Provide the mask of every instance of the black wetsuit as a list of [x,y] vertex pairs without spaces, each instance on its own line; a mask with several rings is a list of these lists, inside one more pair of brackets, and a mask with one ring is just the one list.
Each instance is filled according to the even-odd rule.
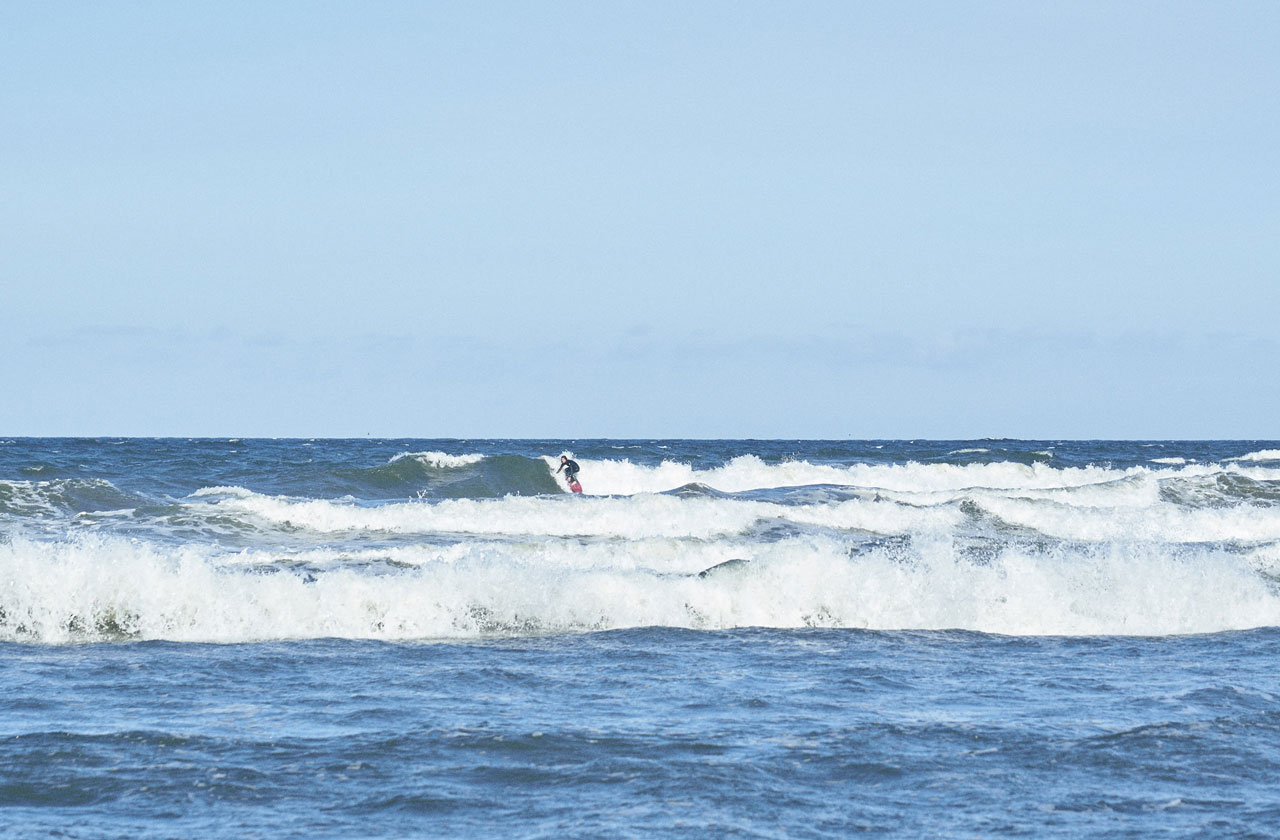
[[576,476],[580,469],[578,464],[573,460],[569,459],[562,463],[560,469],[557,470],[557,474],[562,468],[565,472],[567,481],[571,484],[576,481]]

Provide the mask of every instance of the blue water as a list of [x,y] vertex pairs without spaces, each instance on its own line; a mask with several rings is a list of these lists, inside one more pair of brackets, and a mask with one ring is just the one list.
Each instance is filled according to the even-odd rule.
[[[1280,835],[1280,680],[1273,665],[1280,639],[1280,444],[1274,442],[244,441],[20,440],[0,442],[0,835],[20,837],[382,837],[437,836],[831,837],[870,832],[899,836],[1264,837]],[[583,497],[568,494],[554,470],[563,451],[582,464]]]

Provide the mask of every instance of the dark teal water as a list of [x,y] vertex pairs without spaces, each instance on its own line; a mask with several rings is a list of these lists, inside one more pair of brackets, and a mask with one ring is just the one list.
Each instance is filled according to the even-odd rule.
[[[0,443],[0,831],[16,837],[581,837],[1090,836],[1269,837],[1280,833],[1280,680],[1273,665],[1280,641],[1280,444],[1272,442],[276,441],[17,440]],[[567,495],[553,471],[562,450],[580,462],[586,497]]]

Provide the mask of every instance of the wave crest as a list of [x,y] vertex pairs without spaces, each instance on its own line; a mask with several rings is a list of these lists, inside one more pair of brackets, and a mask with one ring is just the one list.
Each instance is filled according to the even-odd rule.
[[657,625],[703,629],[812,626],[875,629],[959,629],[1015,635],[1170,635],[1280,625],[1280,597],[1274,584],[1247,558],[1211,549],[1192,549],[1175,556],[1144,544],[1040,551],[1010,545],[993,554],[966,554],[947,542],[890,543],[852,556],[838,540],[791,539],[755,548],[727,574],[699,575],[692,563],[710,568],[738,559],[724,546],[666,553],[680,568],[654,571],[644,560],[649,545],[604,546],[474,544],[418,553],[418,564],[371,569],[339,559],[326,567],[300,566],[288,558],[261,557],[246,568],[244,555],[220,555],[190,547],[174,550],[125,540],[83,539],[59,543],[15,542],[0,545],[0,575],[12,583],[0,592],[0,640],[52,643],[130,639],[231,642],[309,638],[441,639],[590,631]]
[[1240,457],[1229,459],[1228,460],[1236,462],[1280,462],[1280,450],[1272,449],[1268,449],[1249,453]]
[[433,469],[454,469],[471,465],[484,460],[486,456],[478,454],[453,455],[438,451],[427,451],[425,452],[403,452],[393,457],[388,463],[393,464],[399,461],[410,459]]
[[[827,485],[889,491],[923,493],[960,492],[978,488],[1001,490],[1054,490],[1104,484],[1135,476],[1165,477],[1215,474],[1227,469],[1245,475],[1248,468],[1210,465],[1187,465],[1174,469],[1153,469],[1141,466],[1119,469],[1106,466],[1056,467],[1047,462],[985,461],[960,464],[946,463],[923,463],[826,465],[800,460],[769,463],[755,455],[740,455],[719,466],[699,469],[688,463],[667,460],[652,466],[633,463],[629,459],[609,460],[577,459],[582,468],[581,483],[588,494],[621,495],[662,492],[697,483],[722,492],[738,493],[771,488]],[[1258,470],[1255,478],[1280,477],[1280,470]],[[544,459],[553,470],[558,461],[548,456]]]

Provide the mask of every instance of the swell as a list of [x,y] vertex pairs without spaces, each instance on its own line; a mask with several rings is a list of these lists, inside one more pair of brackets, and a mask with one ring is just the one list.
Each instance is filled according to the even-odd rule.
[[337,478],[339,487],[352,495],[375,499],[403,497],[440,498],[495,498],[510,495],[535,495],[562,492],[543,459],[512,455],[451,455],[440,452],[401,453],[385,464],[367,468],[338,471]]

